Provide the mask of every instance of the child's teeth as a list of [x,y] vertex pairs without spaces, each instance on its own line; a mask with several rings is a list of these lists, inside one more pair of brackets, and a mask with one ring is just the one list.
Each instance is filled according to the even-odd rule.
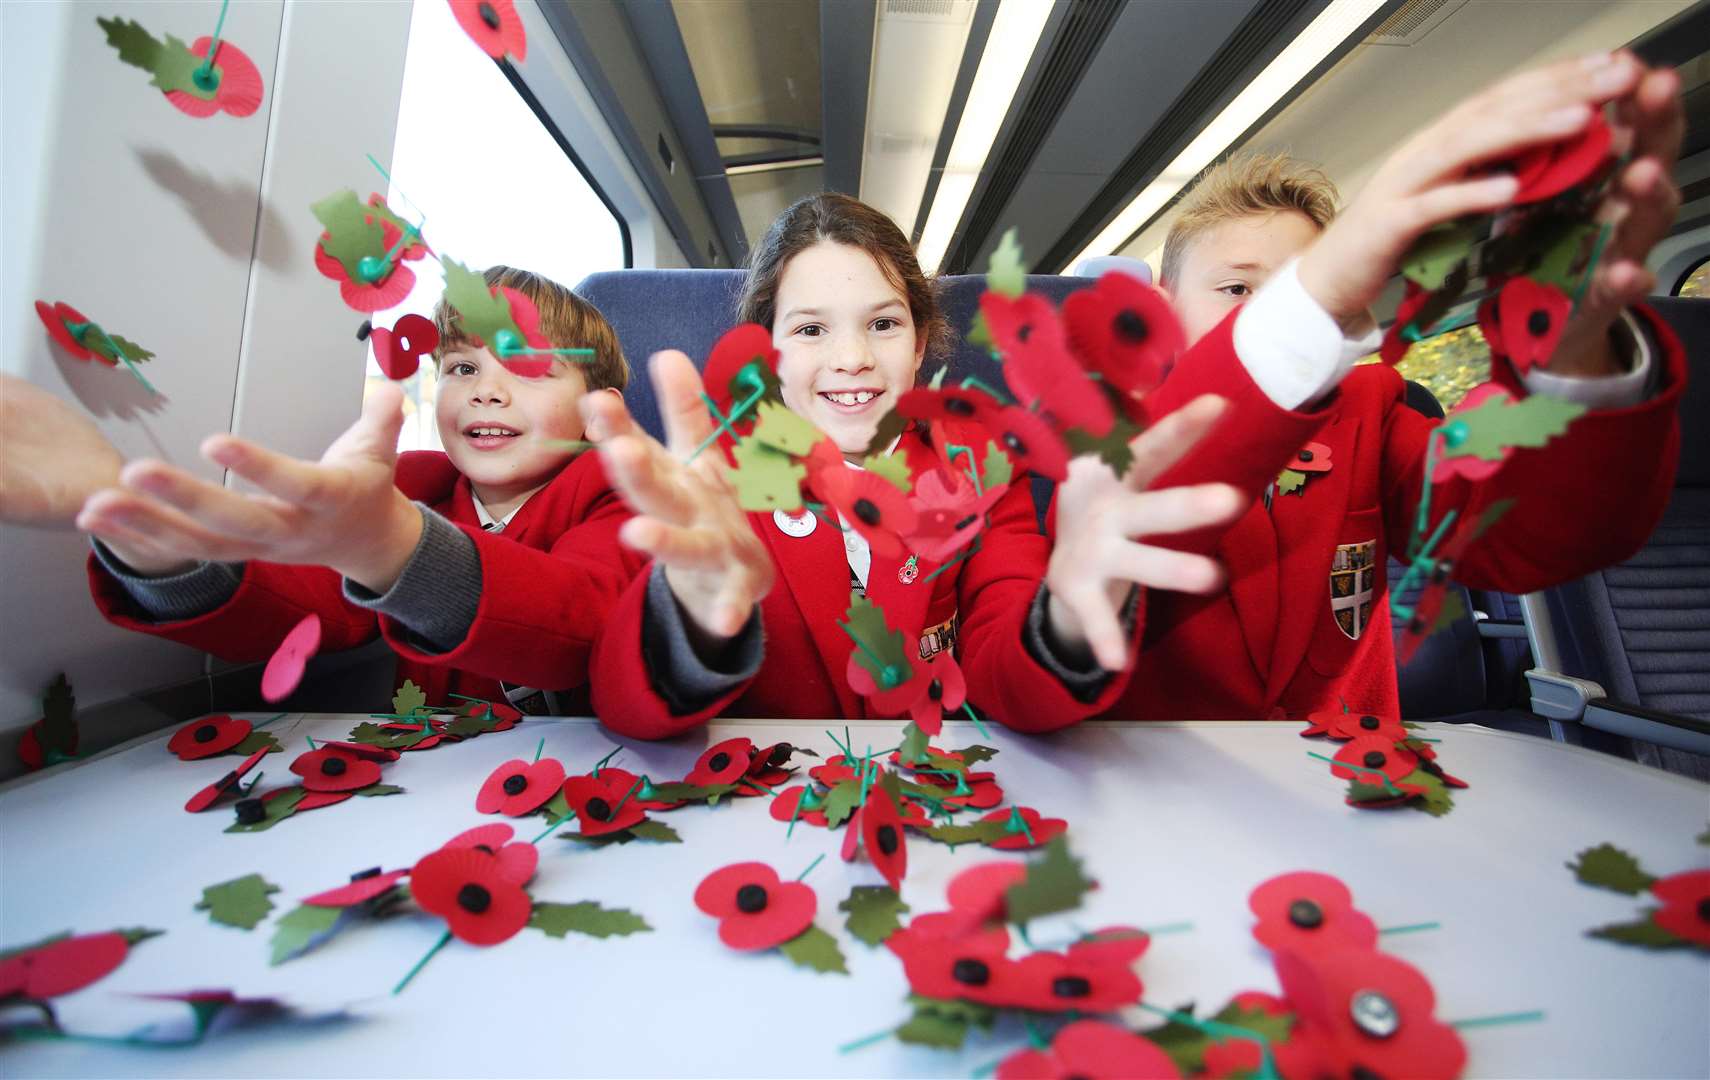
[[829,395],[834,402],[847,406],[856,406],[865,404],[873,399],[876,395],[869,391],[859,391],[861,392],[835,393]]

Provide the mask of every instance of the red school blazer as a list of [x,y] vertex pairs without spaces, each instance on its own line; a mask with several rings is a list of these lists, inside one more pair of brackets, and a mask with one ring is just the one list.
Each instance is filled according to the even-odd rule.
[[[1209,597],[1151,590],[1145,599],[1134,662],[1094,699],[1058,711],[1010,709],[999,718],[1025,731],[1052,730],[1096,714],[1126,720],[1257,719],[1278,708],[1294,716],[1347,703],[1355,711],[1400,715],[1384,565],[1391,553],[1403,553],[1414,522],[1432,421],[1404,405],[1404,380],[1386,365],[1359,366],[1329,400],[1312,414],[1279,410],[1254,384],[1232,349],[1233,314],[1209,336],[1214,347],[1192,351],[1159,389],[1152,404],[1158,416],[1205,392],[1230,397],[1232,410],[1209,439],[1159,481],[1161,485],[1224,479],[1256,498],[1253,506],[1231,526],[1186,538],[1175,546],[1215,552],[1228,569],[1230,587]],[[1679,452],[1678,404],[1687,378],[1684,351],[1670,328],[1648,308],[1636,308],[1662,368],[1661,390],[1633,408],[1588,411],[1544,450],[1517,450],[1493,479],[1474,485],[1458,478],[1433,490],[1431,527],[1452,507],[1465,519],[1504,497],[1517,502],[1457,563],[1454,576],[1469,587],[1524,593],[1567,581],[1632,556],[1653,530],[1671,493]],[[1268,511],[1257,497],[1308,439],[1329,446],[1332,468],[1311,476],[1298,494],[1276,494]],[[1336,619],[1330,579],[1339,553],[1351,566],[1371,565],[1370,575],[1354,574],[1356,601],[1366,612],[1352,634]],[[1508,362],[1497,361],[1492,377],[1517,397],[1526,393]]]
[[349,649],[383,636],[398,654],[397,683],[410,678],[438,705],[452,692],[503,701],[499,680],[546,690],[584,687],[594,639],[645,558],[619,544],[617,530],[632,513],[608,483],[596,453],[582,453],[520,509],[502,534],[489,534],[480,526],[470,485],[441,451],[403,453],[396,469],[397,488],[462,528],[475,541],[481,568],[481,594],[476,617],[464,641],[449,653],[423,653],[410,646],[404,626],[344,600],[341,576],[327,568],[248,562],[236,593],[218,609],[187,620],[152,622],[92,555],[87,567],[96,607],[115,625],[190,645],[233,663],[266,660],[291,628],[311,612],[322,618],[322,652]]

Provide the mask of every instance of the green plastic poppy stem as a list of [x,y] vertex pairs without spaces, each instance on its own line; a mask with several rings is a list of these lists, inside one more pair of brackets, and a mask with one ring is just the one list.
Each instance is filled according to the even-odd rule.
[[970,720],[982,738],[991,738],[990,732],[985,727],[977,714],[972,708],[970,704],[965,701],[962,707],[967,714]]
[[971,553],[977,548],[977,540],[976,543],[965,548],[948,562],[944,564],[929,574],[925,579],[928,583],[952,567],[968,558]]
[[1033,1049],[1040,1051],[1049,1050],[1050,1042],[1043,1036],[1032,1016],[1024,1016],[1024,1021],[1028,1036],[1029,1042]]
[[221,42],[221,33],[229,4],[229,0],[222,0],[221,6],[214,31],[201,65],[196,72],[196,79],[205,81],[210,75],[215,56]]
[[1191,920],[1174,923],[1142,928],[1142,932],[1148,936],[1157,936],[1174,933],[1191,931],[1195,929],[1195,925]]
[[825,733],[833,742],[844,756],[846,760],[852,759],[853,756],[847,745],[839,741],[834,733],[826,728]]
[[[1434,570],[1437,562],[1432,555],[1447,528],[1453,524],[1459,512],[1452,509],[1447,512],[1421,550],[1411,561],[1402,579],[1392,591],[1392,595],[1402,595],[1415,584],[1416,579],[1424,576]],[[1392,604],[1392,608],[1406,619],[1410,619],[1413,613],[1412,607]]]
[[537,745],[537,749],[533,758],[533,763],[538,763],[543,752],[545,739],[542,737]]
[[734,436],[731,426],[756,404],[765,393],[765,387],[763,383],[741,402],[736,405],[728,416],[720,416],[715,403],[705,392],[701,396],[709,410],[718,421],[717,427],[694,450],[688,458],[688,463],[692,463],[706,448],[714,443],[721,433],[728,432]]
[[790,819],[786,834],[786,842],[790,839],[793,833],[793,830],[803,810],[802,803],[806,793],[804,790],[804,796],[798,798]]
[[1532,1010],[1449,1022],[1450,1026],[1460,1029],[1504,1025],[1514,1023],[1543,1021],[1547,1015],[1544,1010]]
[[766,794],[774,797],[778,794],[776,790],[746,776],[738,780],[739,785],[745,784]]
[[1441,922],[1432,921],[1380,929],[1379,935],[1398,934],[1437,929],[1441,927]]
[[1278,1080],[1268,1040],[1261,1033],[1211,1020],[1202,1020],[1191,1015],[1160,1007],[1141,1001],[1136,1004],[1143,1009],[1173,1021],[1202,1031],[1219,1041],[1230,1038],[1243,1039],[1258,1043],[1261,1053],[1261,1065],[1256,1075],[1261,1080]]
[[895,1029],[885,1029],[878,1032],[844,1044],[837,1049],[840,1054],[847,1054],[874,1044],[887,1038],[894,1034]]
[[797,882],[801,882],[825,857],[823,852],[813,860],[795,880]]
[[394,996],[402,992],[408,984],[436,953],[448,943],[452,936],[450,929],[447,929],[425,955],[417,962],[394,988],[392,992]]
[[1344,762],[1337,761],[1332,758],[1309,751],[1307,756],[1333,765],[1347,768],[1353,771],[1369,775],[1379,775],[1382,779],[1386,790],[1394,794],[1400,795],[1405,794],[1396,787],[1387,775],[1380,770],[1363,767]]
[[615,817],[617,814],[635,793],[640,789],[642,782],[642,778],[637,778],[630,788],[625,794],[616,806],[612,809],[611,816]]
[[1006,831],[1018,831],[1022,833],[1030,846],[1036,846],[1036,842],[1019,808],[1012,808],[1010,817],[1006,824]]
[[1420,541],[1427,530],[1434,471],[1440,449],[1446,444],[1446,435],[1440,426],[1432,432],[1428,439],[1427,452],[1422,479],[1422,487],[1413,530],[1409,541],[1407,558],[1410,563],[1417,555]]
[[1594,276],[1613,228],[1613,223],[1605,223],[1600,229],[1592,251],[1588,265],[1572,297],[1570,314],[1577,312]]
[[287,712],[283,712],[253,725],[253,729],[258,729],[263,728],[283,718],[290,714]]
[[571,348],[548,348],[544,349],[529,347],[510,347],[500,346],[495,351],[499,357],[506,358],[522,355],[561,355],[579,357],[592,357],[595,353],[594,349],[581,347]]
[[542,832],[529,842],[534,845],[538,845],[540,841],[548,836],[558,828],[575,816],[575,811],[572,809],[554,821]]
[[136,380],[150,393],[158,396],[159,392],[148,381],[131,360],[102,327],[92,322],[84,325],[82,333],[73,334],[81,342],[83,334],[92,331],[98,334],[117,359],[121,361]]
[[600,769],[623,749],[621,745],[616,747],[610,752],[598,761],[593,767],[592,774],[595,778],[599,778]]
[[305,736],[305,739],[311,751],[317,749],[315,741],[311,736]]

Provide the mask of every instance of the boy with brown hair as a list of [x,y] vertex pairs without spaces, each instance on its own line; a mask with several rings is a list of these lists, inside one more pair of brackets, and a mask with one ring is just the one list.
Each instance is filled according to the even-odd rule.
[[[1134,496],[1100,461],[1077,459],[1053,506],[1055,543],[1044,592],[1071,630],[1051,642],[1060,686],[1047,710],[1000,703],[999,716],[1012,726],[1042,731],[1100,713],[1123,719],[1249,719],[1341,708],[1394,717],[1400,711],[1383,568],[1390,554],[1404,552],[1414,524],[1433,421],[1405,406],[1403,378],[1386,365],[1352,366],[1379,345],[1368,308],[1416,238],[1435,224],[1508,206],[1520,186],[1514,174],[1485,167],[1525,148],[1571,138],[1592,122],[1592,111],[1614,101],[1618,136],[1630,145],[1603,210],[1615,225],[1602,261],[1549,366],[1522,375],[1498,353],[1491,378],[1516,398],[1542,393],[1590,406],[1548,449],[1516,451],[1495,476],[1476,485],[1459,478],[1434,486],[1432,526],[1451,508],[1466,521],[1506,497],[1516,505],[1455,563],[1455,578],[1473,587],[1526,593],[1619,561],[1643,544],[1668,499],[1678,450],[1677,405],[1687,372],[1673,333],[1640,303],[1652,284],[1643,259],[1672,222],[1679,198],[1669,178],[1683,128],[1677,78],[1622,53],[1593,55],[1518,75],[1475,96],[1417,134],[1388,159],[1345,212],[1335,216],[1335,190],[1323,173],[1281,155],[1241,156],[1210,171],[1189,198],[1166,243],[1162,279],[1190,343],[1199,342],[1147,401],[1160,417],[1203,393],[1219,393],[1231,402],[1222,426],[1151,487],[1221,479],[1253,496],[1253,505],[1228,528],[1162,538],[1126,531],[1121,507]],[[1129,607],[1135,570],[1182,551],[1215,552],[1227,571],[1228,586],[1202,595],[1154,590]],[[1272,484],[1305,450],[1315,455],[1310,480],[1283,495]]]
[[397,679],[413,679],[436,705],[451,691],[494,700],[504,694],[535,712],[558,709],[551,693],[585,685],[589,650],[609,607],[644,561],[616,541],[629,512],[607,483],[596,455],[579,452],[585,434],[579,402],[591,394],[620,394],[629,373],[615,334],[597,310],[564,287],[526,271],[495,265],[483,275],[489,289],[510,289],[535,304],[541,333],[556,347],[593,349],[589,363],[555,357],[540,376],[523,376],[468,339],[443,300],[434,315],[439,330],[436,420],[444,451],[395,452],[402,419],[400,390],[388,384],[367,397],[361,418],[316,462],[299,461],[225,434],[204,441],[203,455],[252,482],[262,493],[244,495],[160,461],[126,464],[84,503],[75,523],[97,539],[88,572],[97,606],[115,624],[194,646],[231,661],[265,660],[295,623],[312,613],[322,620],[322,651],[350,648],[382,635],[400,657]]

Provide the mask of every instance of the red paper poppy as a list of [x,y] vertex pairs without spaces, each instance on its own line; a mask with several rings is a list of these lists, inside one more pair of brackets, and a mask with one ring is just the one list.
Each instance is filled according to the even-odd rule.
[[1049,1051],[1030,1049],[1019,1051],[1000,1063],[995,1074],[998,1080],[1070,1080],[1074,1078],[1097,1080],[1173,1080],[1181,1075],[1171,1058],[1157,1045],[1116,1025],[1096,1020],[1078,1020],[1061,1029],[1051,1043]]
[[304,904],[327,907],[348,907],[367,902],[381,896],[409,874],[410,870],[397,870],[356,878],[346,885],[318,893],[303,899]]
[[1656,881],[1651,885],[1651,891],[1664,905],[1652,914],[1652,922],[1674,935],[1703,947],[1710,947],[1710,870],[1696,870],[1673,875]]
[[1612,141],[1612,129],[1599,111],[1584,130],[1569,140],[1531,148],[1514,158],[1510,167],[1521,183],[1513,201],[1517,206],[1549,199],[1590,178],[1607,162]]
[[1107,383],[1131,397],[1148,392],[1159,383],[1185,345],[1185,335],[1165,294],[1127,274],[1115,271],[1104,274],[1092,289],[1081,289],[1065,299],[1063,311],[1071,344],[1087,368],[1101,374]]
[[352,791],[310,791],[305,788],[281,788],[268,792],[261,797],[263,802],[269,801],[290,791],[304,791],[294,808],[294,812],[304,812],[341,803],[354,797]]
[[128,954],[129,942],[121,932],[108,932],[72,937],[48,943],[0,962],[0,999],[19,994],[27,999],[40,1000],[61,996],[83,988],[108,975],[122,963]]
[[1065,480],[1069,453],[1063,441],[1044,420],[1019,406],[1003,409],[991,424],[998,445],[1010,458],[1016,469],[1027,469],[1058,482]]
[[369,744],[345,741],[326,741],[319,743],[320,747],[337,749],[367,760],[383,763],[393,762],[401,758],[398,750],[375,746]]
[[[1497,459],[1488,461],[1472,455],[1451,457],[1443,456],[1441,449],[1431,478],[1433,483],[1443,483],[1456,476],[1475,483],[1492,477],[1514,453],[1513,447],[1505,447]],[[1506,404],[1511,396],[1506,389],[1494,383],[1487,382],[1473,388],[1449,414],[1439,430],[1446,429],[1455,422],[1456,414],[1472,410],[1492,399],[1500,399]]]
[[1370,949],[1376,946],[1377,928],[1370,918],[1354,907],[1350,891],[1338,878],[1322,873],[1296,872],[1276,876],[1258,886],[1249,896],[1249,907],[1259,921],[1252,930],[1256,940],[1272,951],[1290,949],[1311,953],[1347,948]]
[[[1003,801],[1004,791],[989,774],[968,774],[966,784],[957,784],[953,781],[945,780],[952,788],[943,798],[944,804],[951,807],[983,810],[995,807]],[[968,787],[968,792],[957,794],[960,787]]]
[[867,540],[875,557],[901,560],[905,553],[900,537],[916,529],[918,515],[903,491],[881,476],[861,469],[844,468],[822,470],[813,476],[812,485],[816,493],[836,510],[845,527],[852,528]]
[[252,728],[251,722],[226,715],[215,715],[192,722],[179,729],[169,741],[167,748],[182,760],[197,760],[226,752],[236,747],[250,735]]
[[911,711],[917,701],[925,698],[927,685],[924,675],[927,664],[911,654],[902,658],[902,663],[886,666],[886,673],[894,677],[906,667],[907,675],[887,690],[860,662],[864,654],[857,648],[852,649],[846,662],[845,676],[850,689],[867,700],[872,713],[884,716],[894,716]]
[[753,760],[756,748],[750,739],[738,737],[722,741],[710,747],[702,753],[684,780],[685,783],[700,786],[732,784],[746,774]]
[[321,623],[318,615],[310,614],[297,623],[280,644],[266,664],[261,679],[261,689],[264,699],[272,704],[290,695],[302,680],[308,660],[318,651],[321,639]]
[[898,810],[900,819],[905,826],[922,830],[930,829],[934,825],[926,809],[914,800],[904,796],[901,800]]
[[290,770],[302,778],[302,787],[311,792],[352,792],[379,782],[381,778],[381,766],[376,762],[343,749],[324,745],[319,748],[299,755],[291,764]]
[[1006,381],[1018,400],[1028,405],[1036,405],[1062,428],[1079,428],[1099,436],[1108,434],[1114,422],[1114,412],[1105,391],[1086,375],[1065,346],[1060,343],[1039,342],[1006,352],[1004,367]]
[[886,939],[885,945],[902,960],[906,977],[914,993],[939,1000],[963,999],[990,1005],[1007,1005],[1015,998],[1017,964],[1006,957],[1010,936],[1001,926],[969,933],[965,919],[951,913],[918,917]]
[[513,759],[498,766],[483,783],[476,800],[476,811],[486,814],[495,813],[516,817],[532,813],[551,799],[565,781],[566,775],[562,764],[551,758],[545,758],[531,764],[520,759]]
[[987,290],[980,296],[980,308],[996,351],[1007,361],[1011,353],[1030,347],[1041,345],[1061,349],[1067,347],[1067,338],[1056,311],[1049,300],[1037,293],[1025,293],[1015,298]]
[[[386,267],[385,275],[371,283],[351,279],[343,264],[326,253],[319,238],[315,248],[315,265],[323,275],[339,283],[341,297],[348,307],[363,313],[371,313],[395,306],[403,301],[413,289],[416,280],[414,272],[402,262],[409,247],[400,251]],[[381,217],[379,221],[382,229],[381,254],[392,252],[403,236],[403,230],[391,221]]]
[[[991,842],[988,846],[1001,850],[1023,850],[1041,846],[1065,832],[1067,828],[1067,820],[1043,818],[1037,810],[1019,806],[1016,810],[1028,827],[1025,832],[1018,829],[1002,839]],[[980,821],[1012,821],[1012,810],[999,810],[982,817]],[[980,786],[976,784],[975,789],[977,794]]]
[[551,371],[557,358],[552,354],[553,345],[540,330],[538,308],[528,296],[515,289],[501,286],[494,293],[507,299],[512,319],[524,339],[522,345],[533,352],[524,352],[508,355],[501,353],[497,343],[487,343],[502,364],[512,373],[525,378],[541,378]]
[[[193,117],[204,118],[223,111],[235,117],[246,117],[256,112],[263,98],[264,88],[260,74],[253,61],[240,49],[229,41],[222,39],[214,59],[213,69],[220,77],[211,100],[185,91],[174,90],[165,92],[166,98],[180,111]],[[190,50],[199,60],[206,56],[213,39],[203,35],[190,46]]]
[[526,59],[527,44],[525,30],[514,8],[513,0],[450,0],[450,7],[457,22],[475,43],[488,55],[497,61],[509,56],[520,62]]
[[667,811],[677,809],[687,804],[684,800],[664,801],[644,797],[644,793],[650,788],[650,782],[644,777],[640,777],[626,770],[610,766],[600,768],[599,774],[602,779],[609,777],[625,791],[629,791],[640,779],[641,785],[631,798],[631,803],[645,811]]
[[579,833],[586,836],[600,836],[627,829],[646,820],[646,814],[630,795],[635,782],[624,783],[622,778],[611,776],[609,770],[604,770],[598,778],[587,775],[572,777],[565,781],[562,789],[566,801],[576,813]]
[[974,540],[986,523],[986,515],[1007,490],[1008,485],[995,485],[976,494],[973,482],[959,471],[933,469],[922,473],[916,480],[910,499],[918,514],[915,530],[903,537],[908,547],[922,560],[941,563],[948,561],[956,552]]
[[214,783],[203,788],[190,798],[185,805],[186,811],[194,813],[206,810],[225,795],[237,789],[243,777],[272,750],[268,747],[264,747],[250,755],[236,768],[230,771]]
[[[769,811],[772,818],[779,821],[788,822],[793,820],[815,826],[826,827],[830,824],[827,817],[821,808],[800,809],[809,790],[808,786],[793,786],[782,791],[772,799]],[[817,806],[823,806],[822,798]]]
[[907,710],[916,726],[930,737],[941,733],[944,713],[961,709],[966,699],[965,677],[950,651],[944,649],[927,661],[911,662],[913,676],[889,694],[882,694],[868,672],[856,662],[852,652],[849,673],[851,690],[871,699],[876,712],[889,713]]
[[[1430,293],[1409,278],[1404,280],[1404,295],[1398,306],[1394,319],[1383,337],[1379,354],[1383,363],[1393,366],[1403,359],[1413,343],[1404,333],[1412,322],[1414,317],[1424,306],[1429,299]],[[1419,327],[1421,332],[1427,328]]]
[[371,331],[370,338],[377,364],[388,378],[401,381],[415,375],[422,357],[430,355],[440,342],[438,332],[432,321],[415,314],[408,314],[401,317],[391,330],[376,327]]
[[1089,963],[1124,966],[1131,966],[1143,956],[1151,944],[1150,936],[1138,928],[1126,926],[1112,926],[1099,929],[1072,944],[1067,951],[1069,957]]
[[975,925],[1004,920],[1005,916],[1007,890],[1025,878],[1027,870],[1026,864],[1019,862],[986,862],[959,873],[947,886],[947,899],[954,911],[967,917]]
[[733,387],[732,383],[740,372],[751,363],[758,361],[771,370],[776,371],[778,354],[773,345],[772,333],[766,328],[753,322],[735,327],[721,336],[713,348],[702,374],[705,394],[714,401],[721,413],[728,414],[733,404],[748,399],[754,388]]
[[1356,780],[1367,785],[1382,786],[1382,781],[1376,779],[1378,772],[1392,781],[1399,781],[1414,771],[1418,764],[1418,757],[1409,750],[1397,746],[1393,740],[1377,736],[1364,736],[1352,740],[1340,747],[1334,756],[1333,775],[1341,779]]
[[828,788],[843,782],[859,780],[858,774],[848,763],[844,755],[838,754],[829,758],[822,764],[809,769],[809,776]]
[[876,788],[869,792],[869,796],[859,812],[859,828],[862,842],[870,860],[893,890],[900,893],[902,881],[907,872],[907,848],[905,832],[902,821],[889,795]]
[[1330,448],[1319,442],[1308,442],[1305,447],[1297,451],[1287,468],[1297,472],[1309,473],[1325,473],[1331,470],[1332,465]]
[[946,386],[935,388],[917,387],[906,392],[899,397],[894,408],[900,416],[922,421],[953,421],[968,424],[982,424],[986,418],[996,414],[1005,404],[986,391],[973,387]]
[[801,882],[782,882],[770,866],[756,861],[729,865],[709,874],[696,889],[693,901],[701,911],[720,920],[719,939],[732,950],[751,951],[775,947],[800,935],[811,926],[817,909],[817,897],[811,887]]
[[86,361],[96,358],[109,366],[116,366],[117,361],[109,359],[84,346],[80,340],[71,333],[68,324],[86,324],[91,321],[66,303],[59,303],[49,306],[46,302],[38,300],[35,304],[36,312],[54,341],[77,358]]
[[1573,301],[1556,287],[1536,282],[1526,277],[1515,277],[1504,285],[1498,297],[1497,310],[1499,329],[1504,345],[1501,351],[1521,375],[1527,374],[1534,365],[1547,368],[1572,313]]
[[419,859],[410,875],[410,888],[418,906],[445,919],[452,934],[462,941],[483,946],[497,944],[513,936],[528,923],[533,904],[521,884],[509,879],[496,855],[474,848],[443,848]]
[[511,826],[504,824],[494,824],[473,828],[457,835],[443,845],[441,850],[469,848],[491,855],[497,860],[500,874],[508,881],[520,886],[526,884],[533,876],[538,864],[538,849],[531,843],[509,842],[514,832]]
[[1315,1043],[1337,1076],[1369,1075],[1427,1080],[1447,1080],[1460,1076],[1466,1060],[1466,1049],[1455,1029],[1433,1018],[1434,996],[1430,983],[1412,966],[1393,956],[1370,950],[1346,949],[1325,953],[1275,952],[1275,968],[1285,996],[1295,1010],[1300,1041]]
[[1382,737],[1393,743],[1408,739],[1408,733],[1398,718],[1349,711],[1335,713],[1329,723],[1329,734],[1332,739],[1343,740],[1365,737]]
[[1050,952],[1034,952],[1017,961],[1008,1004],[1037,1012],[1059,1012],[1073,1010],[1084,1012],[1111,1012],[1135,1003],[1143,993],[1142,983],[1129,964],[1102,962],[1103,954],[1097,953],[1074,956]]

